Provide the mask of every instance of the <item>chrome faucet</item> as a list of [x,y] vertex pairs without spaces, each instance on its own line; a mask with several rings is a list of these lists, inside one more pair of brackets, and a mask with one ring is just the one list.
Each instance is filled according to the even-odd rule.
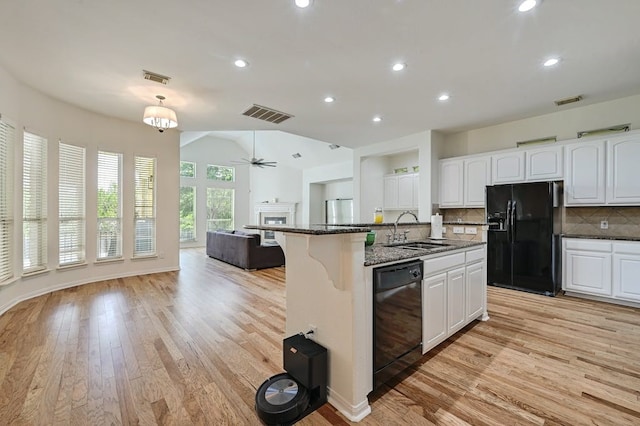
[[[413,216],[416,221],[416,223],[420,223],[417,217],[413,212],[409,211],[403,211],[398,217],[394,223],[393,239],[394,243],[395,241],[399,241],[399,236],[397,232],[397,229],[399,221],[403,216],[408,214],[412,216]],[[403,236],[403,240],[406,241],[407,237],[407,232],[409,231],[405,231]]]

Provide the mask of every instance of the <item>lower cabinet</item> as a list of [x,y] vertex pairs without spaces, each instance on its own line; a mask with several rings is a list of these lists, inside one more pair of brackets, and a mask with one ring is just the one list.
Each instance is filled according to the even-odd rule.
[[426,258],[424,264],[423,297],[423,354],[439,344],[458,331],[473,320],[483,315],[486,304],[486,286],[485,247],[434,258]]
[[563,290],[590,295],[605,297],[614,302],[619,301],[640,302],[640,248],[640,242],[564,238],[563,243],[563,269],[564,273]]

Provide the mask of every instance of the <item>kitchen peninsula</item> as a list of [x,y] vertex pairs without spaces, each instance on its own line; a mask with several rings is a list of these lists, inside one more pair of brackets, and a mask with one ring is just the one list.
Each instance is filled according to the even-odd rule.
[[[317,225],[248,225],[244,228],[274,231],[276,240],[284,250],[286,261],[286,336],[315,329],[313,339],[328,349],[329,359],[328,398],[330,403],[351,421],[359,421],[371,412],[367,397],[373,388],[372,375],[373,366],[372,341],[373,292],[372,271],[374,267],[391,264],[408,259],[435,260],[433,272],[446,278],[448,269],[454,266],[464,268],[467,251],[480,252],[484,261],[484,243],[472,241],[440,241],[441,246],[427,251],[413,250],[402,250],[399,246],[387,247],[380,245],[365,248],[365,239],[369,227]],[[475,316],[465,324],[476,318],[486,319],[486,281],[481,273],[480,285],[472,294],[479,298],[477,305],[481,307],[481,312],[474,311]],[[466,314],[468,301],[463,294],[459,309]],[[448,259],[462,260],[460,265],[451,263]],[[438,342],[445,339],[448,334],[446,329]],[[428,269],[425,263],[425,276]]]

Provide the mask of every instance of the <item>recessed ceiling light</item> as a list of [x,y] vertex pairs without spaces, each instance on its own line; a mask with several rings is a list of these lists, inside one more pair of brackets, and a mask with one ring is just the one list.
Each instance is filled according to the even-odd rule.
[[374,121],[372,122],[380,122],[382,121],[382,117],[378,116],[374,116],[372,120]]
[[248,62],[242,59],[236,59],[238,60],[234,61],[234,65],[239,68],[243,68],[248,66]]
[[335,98],[331,96],[328,96],[324,98],[324,102],[329,103],[331,103],[335,101]]
[[443,94],[441,94],[438,98],[439,101],[445,101],[450,99],[450,95],[445,93]]
[[542,64],[546,67],[550,67],[555,65],[558,64],[559,60],[559,58],[549,58]]
[[300,8],[305,8],[311,5],[312,0],[295,0],[295,5]]
[[406,68],[406,64],[404,63],[395,63],[392,67],[393,70],[396,71],[400,71]]
[[523,0],[517,9],[521,12],[526,12],[532,9],[536,6],[538,2],[535,0]]

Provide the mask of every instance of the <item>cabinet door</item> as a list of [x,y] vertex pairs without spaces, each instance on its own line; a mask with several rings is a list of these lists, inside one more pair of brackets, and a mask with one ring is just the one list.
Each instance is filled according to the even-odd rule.
[[628,135],[624,137],[612,139],[607,142],[607,188],[606,195],[607,203],[615,204],[636,205],[640,204],[640,180],[638,171],[640,155],[640,135]]
[[464,207],[485,207],[485,187],[491,184],[491,157],[481,157],[464,160]]
[[398,175],[398,208],[403,209],[409,209],[415,207],[413,199],[414,193],[413,187],[414,183],[414,178],[413,174],[407,174],[403,175]]
[[492,184],[504,183],[521,182],[525,180],[525,151],[519,151],[502,154],[492,155]]
[[465,305],[465,268],[462,267],[448,272],[447,275],[447,325],[449,336],[460,329],[466,324]]
[[565,272],[565,279],[562,286],[566,290],[605,296],[611,296],[612,292],[611,271],[612,255],[609,253],[571,250],[565,250],[563,268]]
[[398,176],[385,176],[383,180],[383,207],[386,209],[398,209]]
[[463,180],[464,160],[444,160],[440,162],[440,207],[463,207]]
[[526,166],[525,168],[527,181],[539,181],[563,179],[563,146],[550,147],[528,150],[526,152]]
[[484,304],[486,288],[486,283],[485,281],[486,275],[484,262],[479,262],[466,267],[466,303],[467,323],[481,316],[484,311]]
[[614,242],[613,269],[613,297],[631,301],[640,302],[640,242]]
[[605,203],[605,153],[604,141],[582,142],[565,146],[565,182],[564,189],[566,205],[581,205],[590,204],[601,205]]
[[447,338],[447,313],[446,309],[447,305],[446,301],[447,294],[446,290],[447,284],[447,273],[443,273],[423,279],[423,290],[422,295],[423,301],[422,305],[423,315],[423,343],[422,348],[423,354],[443,341]]
[[419,178],[419,173],[414,173],[413,176],[413,208],[419,209],[419,201],[420,197],[419,195],[420,191]]

